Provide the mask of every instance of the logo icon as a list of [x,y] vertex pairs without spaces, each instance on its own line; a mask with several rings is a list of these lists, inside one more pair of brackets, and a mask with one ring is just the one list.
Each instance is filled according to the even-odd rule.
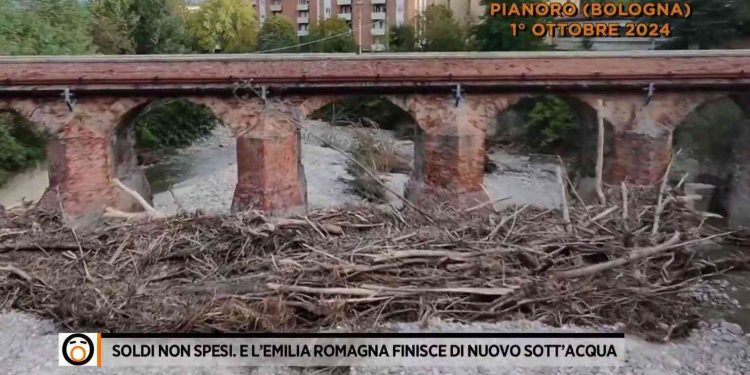
[[97,353],[99,340],[98,334],[82,333],[59,333],[60,351],[59,365],[64,366],[97,366],[97,361],[93,361]]

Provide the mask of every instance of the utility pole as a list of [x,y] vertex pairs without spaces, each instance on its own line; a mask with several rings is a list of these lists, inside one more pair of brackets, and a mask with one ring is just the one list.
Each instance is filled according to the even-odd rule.
[[364,0],[359,0],[355,3],[358,7],[358,54],[362,54],[362,9],[364,4]]

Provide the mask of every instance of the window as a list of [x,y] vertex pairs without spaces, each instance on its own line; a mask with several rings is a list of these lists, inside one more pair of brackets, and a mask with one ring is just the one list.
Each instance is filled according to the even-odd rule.
[[351,6],[341,6],[339,12],[341,14],[351,14],[352,8],[351,10]]
[[385,13],[386,11],[386,6],[381,4],[378,4],[373,6],[373,12],[378,13]]

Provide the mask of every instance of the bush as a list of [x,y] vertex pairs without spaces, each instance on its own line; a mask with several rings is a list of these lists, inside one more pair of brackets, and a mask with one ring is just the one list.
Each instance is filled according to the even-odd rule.
[[559,148],[572,145],[571,143],[575,141],[575,135],[579,128],[579,124],[573,109],[569,104],[559,97],[549,95],[545,95],[535,103],[533,107],[527,116],[527,120],[524,126],[529,147],[534,151],[549,153],[555,153]]
[[140,152],[151,152],[163,150],[169,150],[189,146],[195,141],[210,134],[218,122],[212,111],[204,106],[194,104],[186,100],[179,99],[173,100],[156,102],[150,105],[133,120],[137,138],[137,146]]
[[32,124],[19,115],[11,113],[0,113],[0,185],[3,185],[12,174],[19,172],[27,168],[35,165],[45,159],[45,153],[44,149],[45,143],[43,137],[35,132]]

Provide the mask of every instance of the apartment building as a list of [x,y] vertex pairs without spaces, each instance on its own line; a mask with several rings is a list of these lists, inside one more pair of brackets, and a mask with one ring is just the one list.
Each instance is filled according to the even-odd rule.
[[361,42],[363,51],[383,51],[387,49],[388,41],[388,31],[391,26],[411,23],[417,12],[417,0],[252,0],[261,24],[269,16],[275,14],[282,15],[296,25],[298,36],[303,37],[309,35],[310,28],[316,21],[336,17],[342,19],[348,23],[352,29],[355,42]]

